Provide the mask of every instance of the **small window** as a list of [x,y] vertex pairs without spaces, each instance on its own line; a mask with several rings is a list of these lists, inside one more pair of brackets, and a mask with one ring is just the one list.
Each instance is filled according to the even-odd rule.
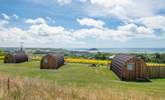
[[134,68],[134,64],[127,64],[127,70],[133,70]]
[[48,64],[48,60],[46,59],[44,59],[43,63],[46,64]]

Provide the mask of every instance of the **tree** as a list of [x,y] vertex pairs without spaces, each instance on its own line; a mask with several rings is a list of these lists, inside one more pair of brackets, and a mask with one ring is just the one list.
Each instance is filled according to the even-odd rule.
[[160,54],[159,53],[155,53],[155,55],[156,59],[160,59]]
[[160,61],[161,63],[165,63],[165,54],[161,54],[160,57]]
[[108,57],[105,56],[107,55],[100,52],[99,52],[95,55],[95,59],[99,59],[104,60]]

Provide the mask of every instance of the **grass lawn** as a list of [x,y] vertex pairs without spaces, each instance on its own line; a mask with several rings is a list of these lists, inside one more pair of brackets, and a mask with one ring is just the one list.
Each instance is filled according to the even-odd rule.
[[88,67],[88,64],[80,64],[68,63],[57,70],[42,70],[39,68],[40,62],[35,61],[31,61],[26,63],[16,64],[3,64],[1,60],[0,65],[0,73],[3,74],[8,74],[14,76],[29,77],[36,78],[53,81],[54,82],[61,85],[72,85],[80,87],[100,88],[108,88],[119,89],[123,91],[132,90],[138,91],[142,91],[150,95],[155,94],[153,95],[158,95],[162,96],[165,95],[165,79],[156,79],[150,80],[153,82],[123,82],[118,79],[115,74],[106,68],[106,66],[96,67],[97,68]]

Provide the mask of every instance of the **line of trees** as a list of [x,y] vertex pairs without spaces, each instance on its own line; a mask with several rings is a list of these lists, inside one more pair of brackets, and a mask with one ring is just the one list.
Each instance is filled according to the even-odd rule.
[[165,63],[165,54],[155,53],[153,54],[137,54],[137,58],[138,57],[142,59],[146,62],[160,63]]
[[65,57],[78,58],[92,59],[103,60],[108,60],[109,56],[112,56],[112,54],[108,53],[104,53],[99,52],[95,53],[88,53],[84,54],[78,53],[71,53],[65,54]]

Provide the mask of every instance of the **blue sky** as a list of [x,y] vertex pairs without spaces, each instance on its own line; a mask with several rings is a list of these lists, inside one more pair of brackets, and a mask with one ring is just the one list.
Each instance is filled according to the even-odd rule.
[[94,48],[92,47],[101,48],[121,48],[125,47],[132,48],[164,48],[165,38],[165,0],[101,0],[0,0],[0,47],[12,46],[19,46],[22,41],[26,47],[41,47],[64,48]]

